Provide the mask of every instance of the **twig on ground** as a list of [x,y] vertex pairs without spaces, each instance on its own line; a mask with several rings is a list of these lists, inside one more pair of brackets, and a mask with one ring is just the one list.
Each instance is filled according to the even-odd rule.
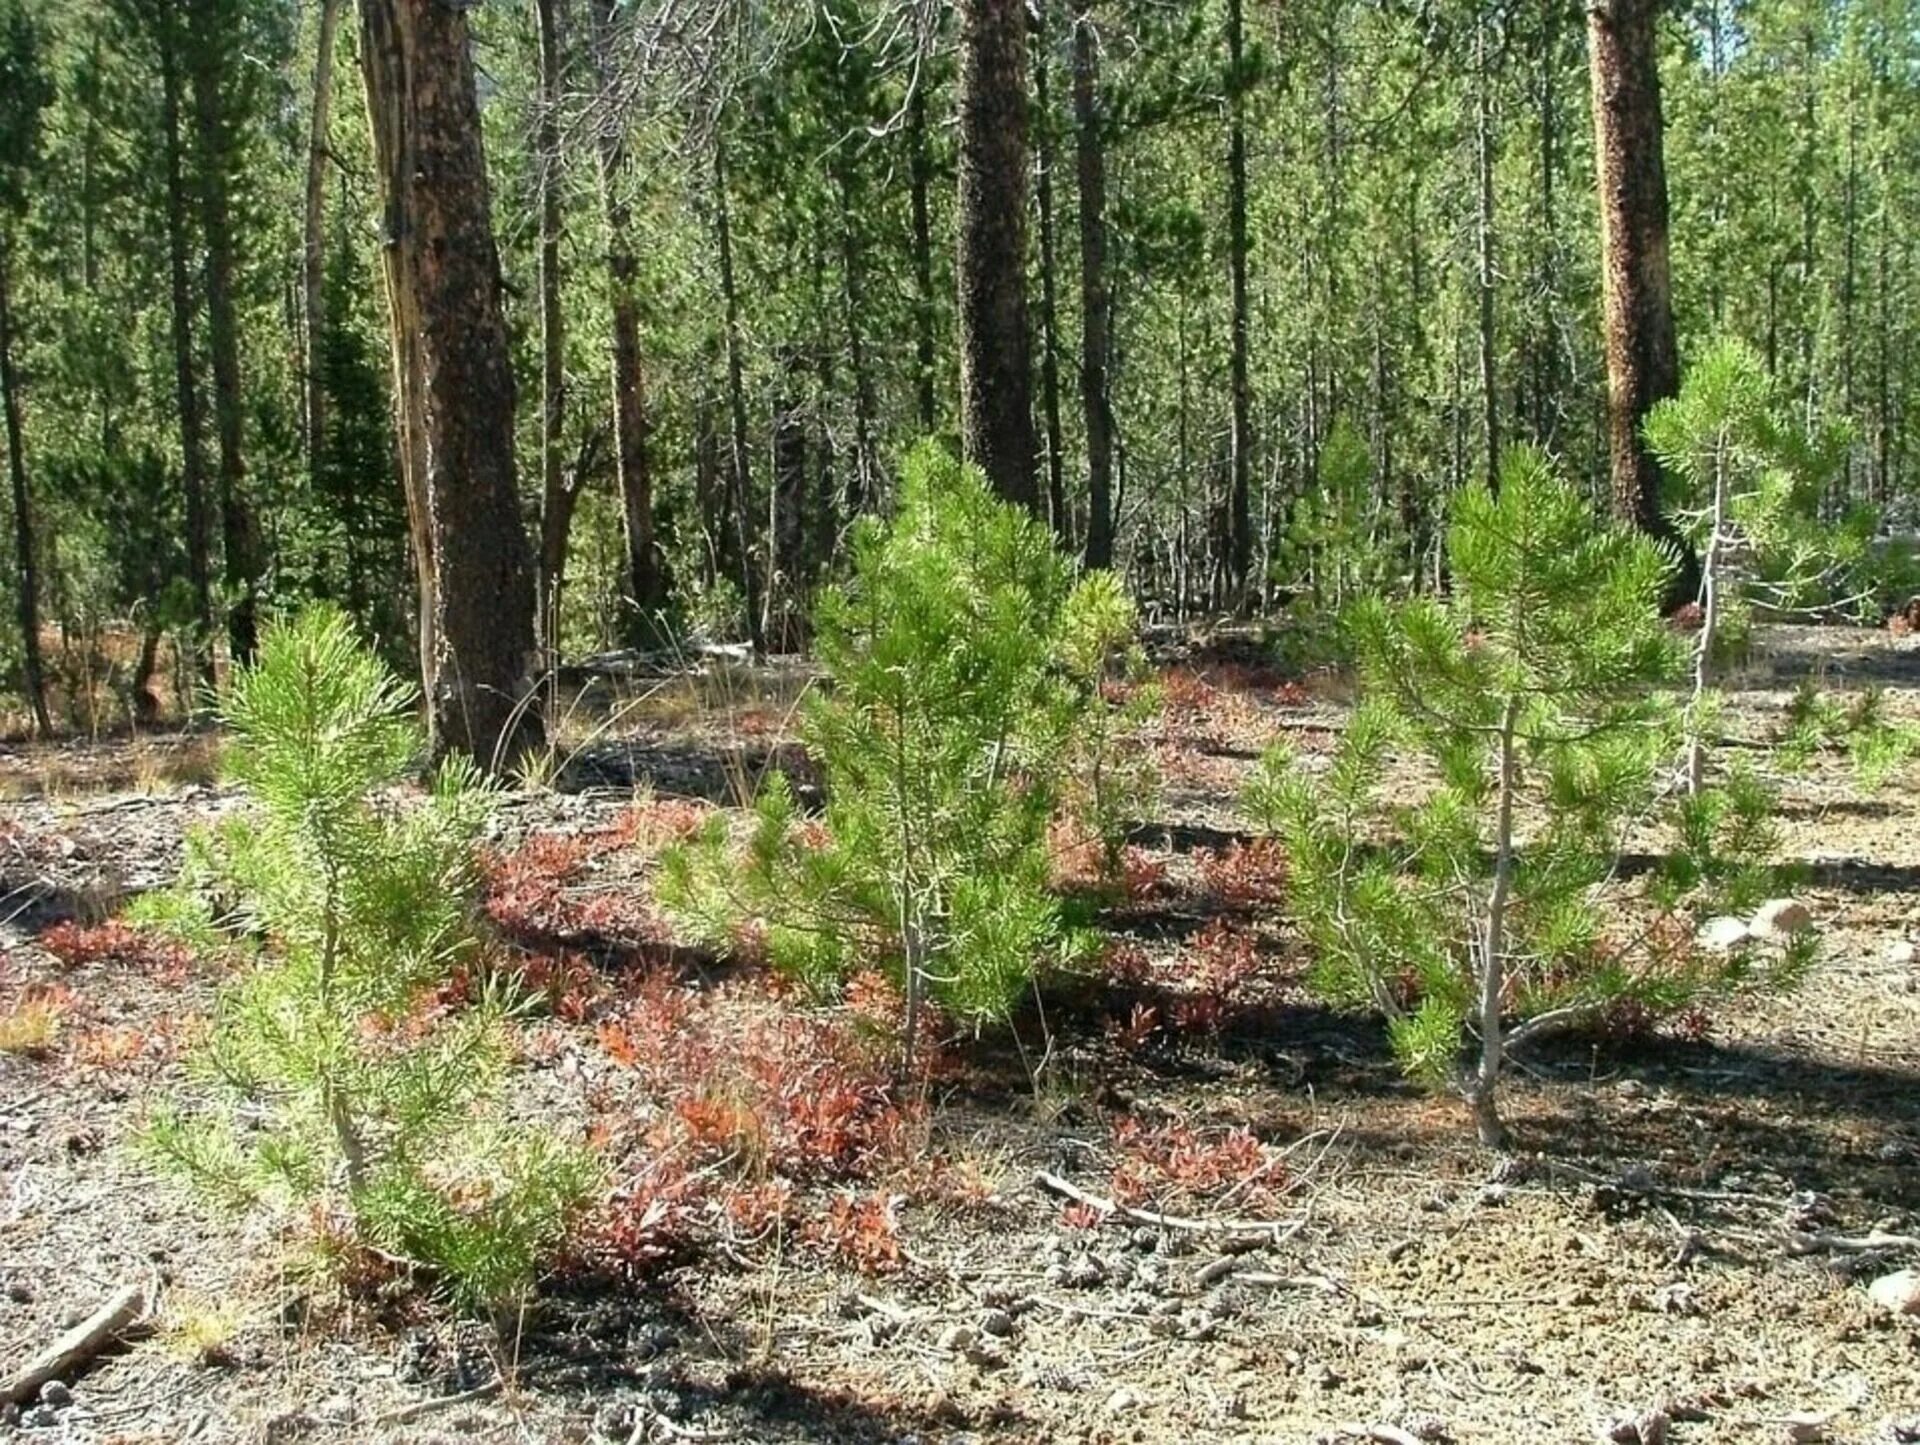
[[1869,1252],[1883,1250],[1920,1249],[1920,1236],[1892,1234],[1876,1230],[1862,1236],[1849,1236],[1831,1233],[1790,1231],[1788,1238],[1788,1251],[1793,1254],[1807,1254],[1821,1252]]
[[1417,1436],[1386,1423],[1366,1424],[1353,1423],[1340,1425],[1339,1433],[1350,1438],[1376,1442],[1380,1445],[1423,1445]]
[[1225,1218],[1214,1220],[1185,1217],[1127,1206],[1086,1191],[1057,1175],[1045,1170],[1036,1173],[1033,1183],[1041,1190],[1093,1209],[1104,1216],[1117,1216],[1151,1227],[1188,1232],[1270,1237],[1275,1245],[1283,1243],[1304,1225],[1305,1219],[1262,1221]]
[[496,1379],[463,1392],[422,1400],[379,1416],[374,1421],[376,1426],[387,1426],[407,1423],[444,1409],[478,1402],[498,1394],[502,1388],[502,1380]]
[[54,1340],[48,1347],[0,1382],[0,1403],[18,1403],[31,1398],[45,1383],[58,1378],[64,1382],[136,1325],[146,1313],[147,1295],[144,1284],[129,1284],[119,1290],[87,1318]]

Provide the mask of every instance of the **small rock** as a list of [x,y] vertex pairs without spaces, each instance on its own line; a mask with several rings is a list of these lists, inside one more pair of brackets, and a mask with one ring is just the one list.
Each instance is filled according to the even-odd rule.
[[1510,1196],[1510,1190],[1505,1184],[1491,1183],[1481,1187],[1477,1194],[1480,1204],[1492,1207],[1504,1206]]
[[1123,1415],[1139,1409],[1145,1402],[1140,1393],[1126,1386],[1121,1386],[1113,1391],[1106,1399],[1105,1406],[1107,1413],[1114,1415]]
[[1761,938],[1783,938],[1807,932],[1813,927],[1812,915],[1805,905],[1793,899],[1779,898],[1764,902],[1756,912],[1750,926],[1751,934]]
[[73,1397],[70,1388],[62,1381],[56,1379],[47,1381],[41,1386],[38,1397],[40,1403],[51,1408],[59,1409],[71,1404]]
[[1729,952],[1746,942],[1751,935],[1747,923],[1741,919],[1729,916],[1717,916],[1706,921],[1697,932],[1696,939],[1700,946],[1712,952]]
[[1920,950],[1911,940],[1899,939],[1890,943],[1885,950],[1885,960],[1896,967],[1911,967],[1920,957]]
[[1820,1445],[1827,1437],[1827,1416],[1810,1412],[1797,1412],[1785,1418],[1786,1438],[1795,1445]]
[[21,1413],[19,1421],[21,1428],[28,1430],[56,1428],[60,1422],[59,1414],[51,1407],[44,1405],[35,1405]]
[[998,1338],[1008,1338],[1014,1333],[1015,1325],[1013,1317],[1007,1310],[999,1308],[990,1308],[983,1313],[980,1323],[980,1329],[986,1335]]
[[1658,1408],[1617,1419],[1608,1428],[1606,1437],[1617,1445],[1665,1445],[1668,1438],[1669,1418],[1664,1410]]
[[977,1334],[970,1326],[955,1324],[942,1331],[936,1342],[939,1348],[950,1353],[963,1354],[974,1345],[977,1339]]
[[1878,1310],[1897,1316],[1920,1316],[1920,1271],[1908,1269],[1882,1276],[1874,1280],[1868,1287],[1868,1298]]

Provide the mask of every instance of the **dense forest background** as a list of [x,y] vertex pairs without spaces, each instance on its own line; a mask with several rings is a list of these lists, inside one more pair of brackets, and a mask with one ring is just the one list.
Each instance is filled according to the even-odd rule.
[[[1576,6],[1377,0],[1042,0],[1029,7],[1029,314],[1040,505],[1070,548],[1121,569],[1152,615],[1217,606],[1234,594],[1234,467],[1246,466],[1251,579],[1268,597],[1307,582],[1415,584],[1430,576],[1446,499],[1515,440],[1538,440],[1604,495],[1607,410],[1585,17]],[[955,28],[941,5],[888,0],[487,0],[468,9],[515,378],[516,466],[548,646],[563,657],[692,629],[789,646],[856,513],[887,506],[909,441],[957,426]],[[382,217],[351,7],[334,0],[4,0],[0,18],[0,350],[4,352],[14,538],[5,662],[26,694],[22,638],[42,629],[60,722],[113,722],[142,709],[170,637],[216,636],[245,653],[261,611],[331,597],[403,659],[415,624],[381,275]],[[1830,506],[1909,498],[1920,455],[1920,9],[1912,0],[1697,0],[1658,20],[1675,319],[1682,360],[1712,334],[1746,338],[1796,405],[1852,424],[1853,446]],[[1235,179],[1245,174],[1244,395],[1235,386]]]

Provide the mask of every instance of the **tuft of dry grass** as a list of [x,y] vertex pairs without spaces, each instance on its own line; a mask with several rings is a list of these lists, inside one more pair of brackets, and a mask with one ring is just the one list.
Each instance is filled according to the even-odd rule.
[[11,1007],[0,1013],[0,1053],[35,1059],[44,1058],[51,1054],[61,1035],[68,1003],[60,990],[36,989],[23,994]]

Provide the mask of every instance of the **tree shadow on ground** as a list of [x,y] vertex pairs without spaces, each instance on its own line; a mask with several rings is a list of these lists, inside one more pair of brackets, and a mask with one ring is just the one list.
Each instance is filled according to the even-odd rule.
[[[1659,1038],[1622,1048],[1598,1049],[1589,1041],[1566,1039],[1536,1053],[1536,1061],[1556,1080],[1540,1092],[1547,1108],[1525,1124],[1525,1147],[1545,1154],[1621,1166],[1658,1164],[1689,1176],[1685,1182],[1714,1182],[1730,1175],[1779,1175],[1796,1187],[1851,1198],[1880,1209],[1912,1209],[1920,1170],[1920,1069],[1827,1063],[1762,1045]],[[1619,1080],[1634,1079],[1645,1089],[1622,1095]],[[1591,1084],[1596,1069],[1611,1075],[1611,1087]]]
[[930,1440],[942,1438],[963,1421],[895,1399],[883,1404],[795,1380],[777,1362],[747,1363],[765,1357],[736,1318],[702,1312],[676,1285],[669,1270],[638,1284],[588,1274],[559,1281],[543,1295],[518,1342],[517,1380],[524,1389],[561,1408],[595,1417],[595,1429],[608,1438],[726,1438],[782,1445],[817,1442],[876,1445],[914,1435]]
[[669,742],[620,739],[585,746],[567,760],[557,784],[565,791],[575,792],[606,788],[629,790],[645,784],[660,796],[698,799],[727,807],[749,804],[768,774],[778,769],[786,774],[802,806],[814,809],[824,800],[823,780],[818,767],[799,744],[779,741]]

